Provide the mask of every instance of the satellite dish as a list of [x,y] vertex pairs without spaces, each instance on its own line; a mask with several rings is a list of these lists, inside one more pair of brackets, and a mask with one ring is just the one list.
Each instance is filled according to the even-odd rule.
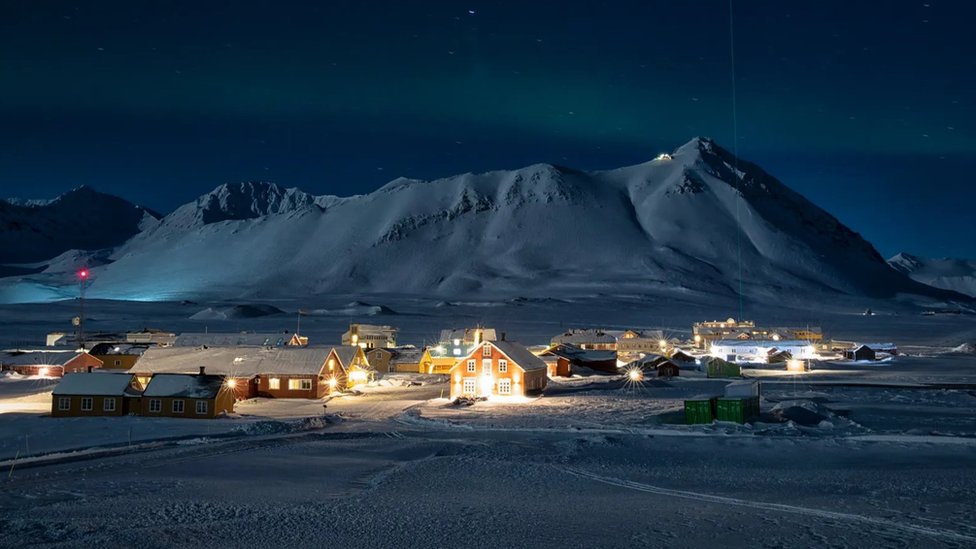
[[79,326],[81,322],[81,318],[78,316],[76,316],[72,318],[71,322],[73,326]]

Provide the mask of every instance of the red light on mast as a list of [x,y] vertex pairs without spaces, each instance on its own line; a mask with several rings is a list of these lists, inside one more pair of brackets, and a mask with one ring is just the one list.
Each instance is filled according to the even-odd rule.
[[86,269],[82,269],[78,271],[78,275],[81,280],[86,280],[89,276],[89,271]]

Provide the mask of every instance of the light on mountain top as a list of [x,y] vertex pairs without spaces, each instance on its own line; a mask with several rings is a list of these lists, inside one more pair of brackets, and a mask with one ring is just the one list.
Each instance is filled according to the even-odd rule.
[[664,153],[660,153],[655,159],[655,160],[662,161],[667,161],[672,160],[672,158],[670,154]]
[[78,276],[82,281],[86,280],[89,276],[89,270],[85,268],[83,268],[78,271]]

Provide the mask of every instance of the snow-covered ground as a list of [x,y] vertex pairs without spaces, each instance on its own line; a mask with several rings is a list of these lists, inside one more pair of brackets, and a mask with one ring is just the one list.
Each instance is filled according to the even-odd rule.
[[[878,316],[862,317],[853,303],[849,311],[756,310],[756,318],[778,324],[818,324],[838,339],[893,340],[909,355],[878,363],[817,362],[811,372],[794,375],[768,367],[744,369],[745,375],[762,380],[762,415],[749,424],[683,425],[683,398],[720,394],[726,382],[684,370],[679,378],[630,384],[612,375],[553,380],[544,396],[458,407],[447,402],[448,384],[436,376],[391,375],[357,393],[322,401],[257,399],[238,403],[234,416],[210,421],[127,417],[55,419],[48,416],[52,380],[0,375],[0,546],[279,546],[426,547],[439,545],[535,547],[707,546],[962,547],[976,545],[976,355],[947,351],[976,339],[976,323],[968,316],[928,317],[880,308]],[[696,304],[664,308],[654,301],[621,297],[441,305],[404,299],[366,300],[396,311],[383,320],[399,326],[403,343],[423,344],[444,327],[480,324],[494,327],[527,344],[541,343],[570,325],[647,327],[686,337],[693,320],[729,316]],[[93,302],[88,308],[94,329],[259,330],[291,328],[291,316],[199,321],[188,317],[214,303],[182,304]],[[38,340],[70,319],[76,303],[0,307],[4,344]],[[319,343],[334,343],[354,316],[324,314],[302,318],[302,330]],[[336,298],[313,307],[334,312],[353,299]],[[296,303],[273,302],[284,311],[295,310]]]

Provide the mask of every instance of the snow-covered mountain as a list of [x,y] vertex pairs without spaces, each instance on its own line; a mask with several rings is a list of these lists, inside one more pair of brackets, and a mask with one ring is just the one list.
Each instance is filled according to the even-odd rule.
[[869,243],[834,218],[751,163],[740,161],[708,139],[695,138],[666,157],[611,171],[585,172],[541,163],[516,170],[462,175],[431,181],[397,179],[370,194],[346,198],[319,197],[265,183],[223,186],[182,207],[115,250],[109,263],[95,270],[90,291],[93,296],[136,299],[165,299],[192,296],[245,297],[292,297],[328,293],[390,293],[446,296],[487,295],[577,295],[607,292],[645,292],[693,299],[711,295],[735,295],[739,288],[753,299],[775,302],[779,297],[848,294],[883,297],[905,292],[950,297],[949,293],[919,284],[891,268]]
[[139,232],[154,226],[160,216],[151,211],[114,196],[98,192],[88,186],[81,186],[51,200],[24,200],[12,199],[0,200],[0,264],[27,263],[46,261],[72,249],[91,250],[118,246]]
[[954,291],[976,297],[976,261],[972,260],[945,258],[938,259],[922,258],[902,252],[889,259],[888,263],[897,270],[922,283],[936,287]]

